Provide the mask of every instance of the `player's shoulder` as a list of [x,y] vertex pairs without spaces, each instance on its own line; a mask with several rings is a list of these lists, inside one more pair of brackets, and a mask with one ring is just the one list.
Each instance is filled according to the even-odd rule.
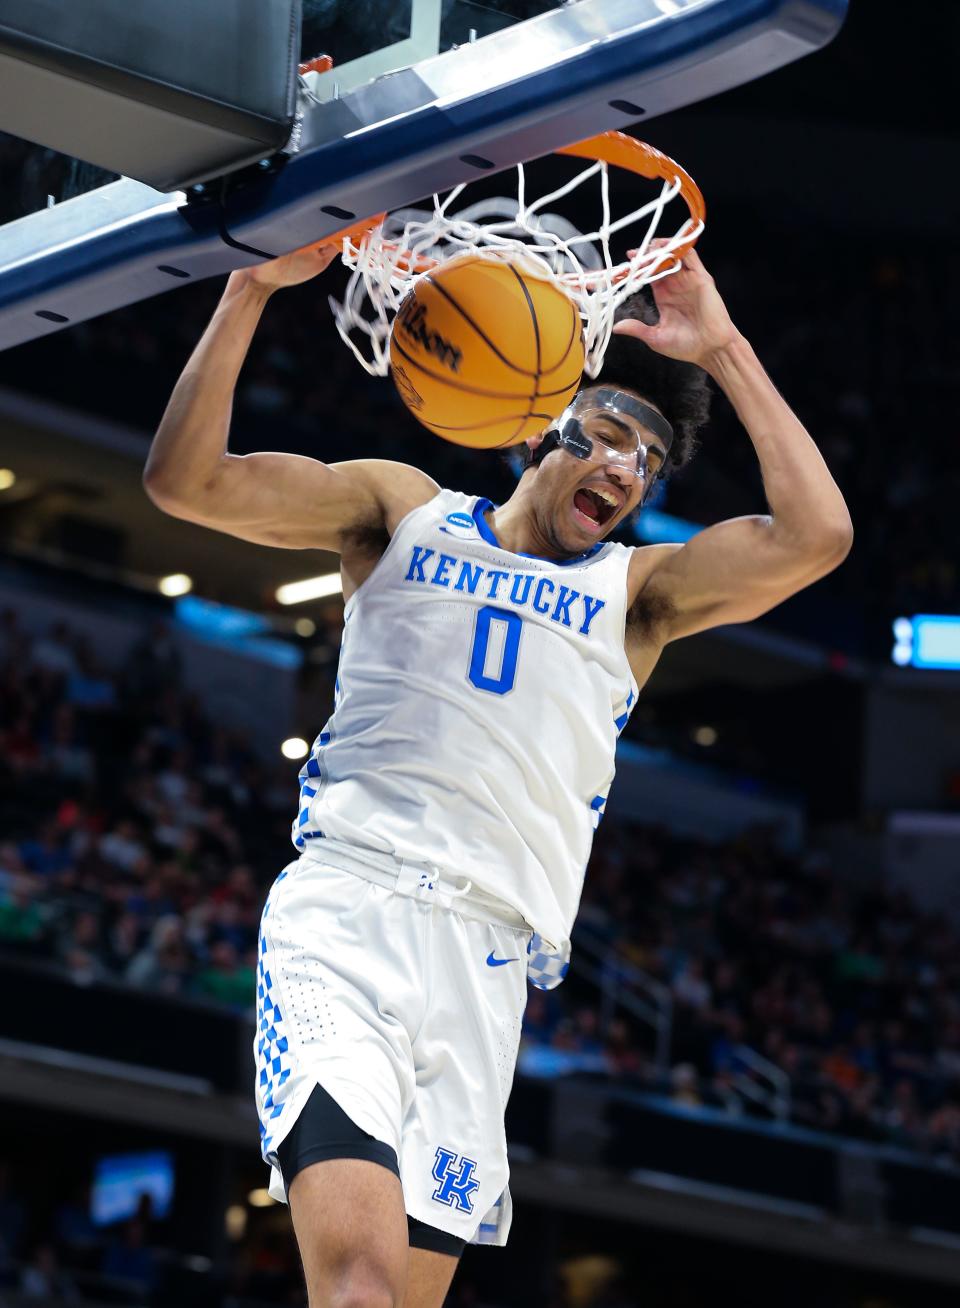
[[387,532],[392,536],[397,526],[410,512],[434,499],[442,489],[434,479],[417,467],[395,461],[382,459],[358,459],[330,465],[337,471],[345,474],[363,486],[379,505]]
[[640,596],[656,589],[656,577],[659,569],[683,547],[682,543],[666,542],[641,546],[630,547],[630,558],[628,568],[628,606],[633,604]]
[[452,521],[463,530],[470,528],[475,533],[478,529],[477,525],[478,509],[490,504],[482,496],[452,488],[442,486],[430,479],[430,494],[425,493],[420,486],[413,486],[411,508],[422,507],[440,523]]

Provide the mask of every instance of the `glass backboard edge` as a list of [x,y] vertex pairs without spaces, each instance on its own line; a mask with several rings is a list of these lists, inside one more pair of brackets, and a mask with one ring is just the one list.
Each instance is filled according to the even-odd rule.
[[498,51],[520,50],[524,23],[410,70],[384,77],[337,100],[306,110],[300,152],[228,179],[228,201],[221,207],[210,188],[173,212],[153,200],[138,219],[112,225],[99,190],[73,200],[72,235],[49,254],[0,264],[0,349],[160,293],[185,280],[207,278],[335,232],[347,219],[406,204],[477,174],[478,167],[491,172],[601,131],[658,115],[745,82],[827,43],[843,23],[847,0],[705,0],[645,22],[641,19],[655,0],[581,0],[576,4],[535,19],[539,41],[566,33],[568,54],[533,73],[504,80],[496,88],[457,96],[456,87],[469,88],[468,60],[484,60],[496,41]]

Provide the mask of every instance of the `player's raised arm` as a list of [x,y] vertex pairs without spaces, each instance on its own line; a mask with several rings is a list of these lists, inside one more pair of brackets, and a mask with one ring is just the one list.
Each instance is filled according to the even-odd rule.
[[842,495],[813,440],[767,376],[748,342],[735,328],[712,280],[695,251],[688,253],[679,272],[658,284],[655,293],[661,317],[655,326],[626,319],[614,330],[640,338],[657,352],[703,366],[730,399],[757,452],[770,513],[723,521],[702,531],[684,545],[653,547],[645,561],[638,558],[637,578],[644,594],[666,600],[662,612],[669,614],[660,635],[667,641],[718,625],[754,619],[832,570],[847,556],[854,536],[851,519]]
[[360,525],[393,527],[404,514],[436,493],[436,483],[416,468],[381,460],[363,460],[332,465],[294,454],[267,452],[238,456],[227,452],[228,435],[236,382],[264,307],[275,290],[307,281],[329,265],[337,248],[318,243],[264,264],[232,273],[214,316],[179,378],[152,444],[142,480],[149,496],[164,512],[257,543],[282,547],[338,549],[343,530]]

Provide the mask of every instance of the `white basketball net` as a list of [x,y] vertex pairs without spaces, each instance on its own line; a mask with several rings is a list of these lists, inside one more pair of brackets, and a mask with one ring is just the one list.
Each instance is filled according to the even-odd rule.
[[[457,186],[443,197],[433,195],[433,210],[396,210],[358,243],[345,237],[341,261],[352,271],[342,302],[329,298],[339,333],[364,368],[373,375],[385,376],[389,369],[389,344],[393,318],[410,289],[437,264],[463,254],[516,263],[530,273],[559,284],[576,304],[583,319],[587,374],[596,377],[609,342],[618,306],[640,288],[669,275],[680,267],[672,252],[698,238],[704,224],[688,216],[682,226],[664,244],[653,244],[664,209],[680,193],[680,179],[664,180],[655,198],[616,221],[611,220],[608,163],[600,161],[592,163],[566,184],[528,205],[524,164],[517,164],[517,196],[486,199],[456,213],[450,211],[468,183]],[[543,211],[595,176],[600,178],[601,221],[596,231],[583,234],[561,215]],[[631,260],[615,264],[610,253],[610,238],[626,226],[646,223]]]

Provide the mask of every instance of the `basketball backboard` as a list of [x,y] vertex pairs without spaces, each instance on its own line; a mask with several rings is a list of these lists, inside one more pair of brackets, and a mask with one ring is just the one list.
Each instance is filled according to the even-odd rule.
[[9,137],[0,137],[0,191],[5,197],[0,230],[0,348],[16,344],[183,284],[245,266],[323,238],[358,218],[411,203],[431,193],[612,128],[623,129],[759,77],[828,43],[844,21],[846,0],[427,0],[305,0],[301,56],[331,55],[333,69],[301,77],[297,119],[285,149],[249,167],[169,195]]

